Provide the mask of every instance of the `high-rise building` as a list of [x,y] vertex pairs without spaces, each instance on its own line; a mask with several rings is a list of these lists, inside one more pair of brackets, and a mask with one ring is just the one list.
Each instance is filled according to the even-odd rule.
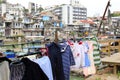
[[4,14],[5,12],[6,14],[6,4],[7,0],[0,0],[1,4],[0,5],[0,15],[3,16]]
[[58,6],[53,10],[54,13],[59,16],[59,19],[65,24],[72,24],[76,21],[79,20],[83,20],[87,19],[87,8],[81,5],[78,0],[71,0],[71,4],[66,4]]
[[32,13],[37,12],[37,11],[40,6],[39,5],[32,2],[29,2],[28,5],[28,9],[29,13]]
[[35,3],[31,2],[29,2],[28,7],[29,13],[35,12]]
[[1,16],[5,16],[4,15],[7,11],[7,4],[5,3],[1,3],[0,7],[1,9],[0,8],[1,11],[0,12]]
[[40,9],[41,5],[40,4],[32,3],[34,2],[29,2],[28,5],[28,9],[29,13],[33,13],[33,14],[37,12],[39,13],[40,11],[41,13]]

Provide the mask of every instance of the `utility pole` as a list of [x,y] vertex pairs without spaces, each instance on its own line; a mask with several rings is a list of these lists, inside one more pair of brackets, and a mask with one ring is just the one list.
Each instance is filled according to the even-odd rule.
[[101,26],[105,17],[105,15],[109,6],[110,6],[110,0],[109,0],[106,6],[102,19],[100,23],[100,27],[99,25],[97,35],[98,37],[100,32]]

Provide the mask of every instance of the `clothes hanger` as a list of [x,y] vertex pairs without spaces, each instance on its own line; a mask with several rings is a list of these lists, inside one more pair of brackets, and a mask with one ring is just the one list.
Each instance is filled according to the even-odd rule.
[[15,58],[11,63],[12,64],[17,64],[22,63],[20,59],[19,58]]

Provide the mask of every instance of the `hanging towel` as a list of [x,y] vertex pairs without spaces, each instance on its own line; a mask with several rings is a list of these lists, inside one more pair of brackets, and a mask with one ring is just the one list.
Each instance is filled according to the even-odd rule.
[[10,76],[9,63],[6,61],[4,61],[0,63],[0,80],[10,80]]

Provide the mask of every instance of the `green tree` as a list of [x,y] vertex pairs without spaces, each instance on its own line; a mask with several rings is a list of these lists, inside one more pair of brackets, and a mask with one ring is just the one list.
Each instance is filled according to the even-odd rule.
[[120,16],[120,13],[112,13],[111,16],[114,17]]
[[0,0],[0,5],[2,2],[2,0]]
[[28,14],[29,11],[27,11],[29,10],[24,7],[23,12],[24,14]]
[[73,38],[75,38],[75,34],[77,34],[73,31],[71,31],[70,34]]
[[0,0],[0,5],[2,3],[6,3],[6,0]]
[[39,12],[43,11],[44,9],[40,6],[38,9]]

